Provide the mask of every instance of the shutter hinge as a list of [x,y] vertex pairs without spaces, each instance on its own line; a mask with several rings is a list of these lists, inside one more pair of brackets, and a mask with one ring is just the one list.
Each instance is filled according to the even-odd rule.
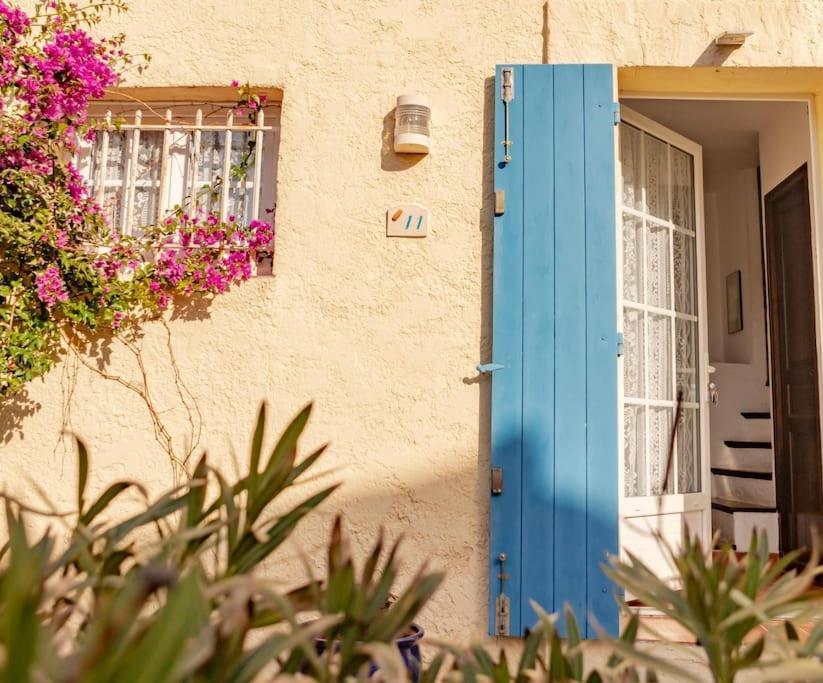
[[504,591],[505,582],[510,578],[505,572],[505,563],[508,557],[502,552],[498,554],[497,559],[500,565],[500,571],[498,575],[499,585],[499,593],[495,602],[495,633],[499,636],[508,636],[510,633],[510,600]]
[[619,102],[613,102],[613,121],[614,125],[618,125],[621,121],[620,106]]
[[622,332],[618,332],[617,335],[616,345],[617,351],[617,356],[620,357],[624,355],[625,344],[624,343],[624,335]]
[[491,491],[492,495],[500,495],[503,491],[503,467],[493,467],[491,470]]
[[492,362],[492,363],[479,364],[475,366],[477,370],[480,374],[490,374],[504,368],[504,365]]
[[494,216],[501,216],[505,213],[506,195],[505,190],[495,190]]

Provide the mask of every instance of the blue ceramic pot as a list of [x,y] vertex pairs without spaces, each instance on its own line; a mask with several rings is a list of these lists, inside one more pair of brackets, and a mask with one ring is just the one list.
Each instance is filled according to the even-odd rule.
[[[411,683],[419,683],[422,664],[422,658],[419,644],[424,635],[423,629],[413,623],[410,627],[411,633],[395,640],[395,641],[410,677]],[[326,639],[316,638],[315,643],[316,652],[320,655],[328,648],[328,642]],[[377,670],[377,666],[371,662],[369,669],[370,678]]]

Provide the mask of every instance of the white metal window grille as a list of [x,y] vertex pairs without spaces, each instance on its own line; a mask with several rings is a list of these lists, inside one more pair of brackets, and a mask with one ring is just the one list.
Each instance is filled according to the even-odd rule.
[[[258,112],[254,120],[235,113],[230,105],[212,104],[135,105],[131,103],[102,102],[94,105],[89,115],[102,125],[93,142],[80,141],[75,162],[112,227],[123,234],[140,235],[142,227],[162,221],[178,206],[192,214],[199,208],[217,212],[223,220],[233,216],[241,224],[256,219],[272,222],[275,200],[277,150],[279,139],[279,106],[269,106]],[[249,164],[243,177],[235,170],[245,157]]]

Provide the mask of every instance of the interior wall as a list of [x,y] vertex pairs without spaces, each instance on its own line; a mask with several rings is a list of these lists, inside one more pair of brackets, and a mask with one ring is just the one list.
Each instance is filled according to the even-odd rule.
[[[716,292],[722,289],[722,274],[719,232],[716,227],[720,225],[718,198],[715,188],[710,186],[704,186],[705,257],[706,263],[707,292]],[[724,343],[725,339],[724,335],[714,334],[715,330],[722,329],[724,322],[724,307],[715,305],[715,296],[707,297],[707,314],[709,358],[713,362],[725,357]]]
[[808,103],[798,102],[792,106],[782,107],[759,131],[759,150],[762,188],[764,195],[805,163],[809,163],[811,156],[809,132],[809,118]]
[[[709,275],[707,285],[710,361],[720,363],[752,364],[754,373],[766,378],[766,346],[760,232],[760,216],[756,167],[737,167],[722,163],[717,167],[710,167],[707,176],[711,183],[707,188],[713,199],[713,210],[706,212],[707,271]],[[728,333],[726,302],[726,278],[739,270],[741,274],[741,289],[743,313],[743,329],[734,333]]]

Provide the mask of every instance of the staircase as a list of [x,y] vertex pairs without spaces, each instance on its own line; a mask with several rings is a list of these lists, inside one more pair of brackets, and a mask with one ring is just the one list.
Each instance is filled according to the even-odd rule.
[[752,529],[768,531],[770,552],[777,552],[778,542],[778,529],[773,468],[772,422],[770,413],[762,411],[742,411],[732,419],[726,418],[724,425],[727,434],[734,434],[734,438],[724,438],[719,448],[716,440],[711,457],[712,491],[712,526],[714,531],[719,531],[721,542],[731,542],[737,550],[744,551],[748,546]]

